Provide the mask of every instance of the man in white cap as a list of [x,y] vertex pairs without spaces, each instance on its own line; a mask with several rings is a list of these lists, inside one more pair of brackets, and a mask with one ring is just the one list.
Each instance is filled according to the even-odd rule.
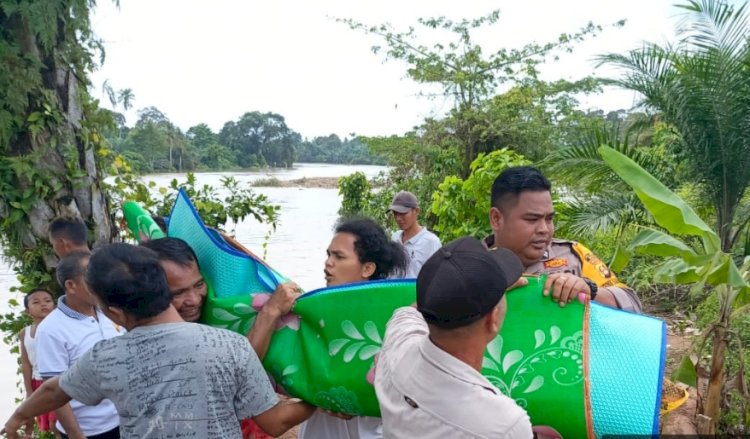
[[416,196],[412,192],[402,191],[395,195],[389,209],[392,213],[400,230],[392,235],[391,239],[403,245],[409,257],[409,264],[404,277],[410,278],[416,278],[422,266],[441,246],[441,242],[437,236],[418,223],[418,218],[420,210]]

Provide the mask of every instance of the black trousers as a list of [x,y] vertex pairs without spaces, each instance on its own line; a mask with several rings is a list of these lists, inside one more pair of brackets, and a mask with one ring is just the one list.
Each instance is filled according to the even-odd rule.
[[[91,436],[87,436],[87,439],[120,439],[119,426],[109,431],[96,435]],[[60,433],[63,439],[69,439],[68,435]]]

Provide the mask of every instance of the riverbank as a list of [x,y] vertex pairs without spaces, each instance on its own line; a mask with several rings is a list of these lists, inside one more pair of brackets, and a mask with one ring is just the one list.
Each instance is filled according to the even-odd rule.
[[338,185],[339,177],[306,177],[290,180],[281,180],[275,177],[268,178],[262,178],[252,182],[251,187],[278,187],[291,188],[289,187],[306,188],[338,189]]

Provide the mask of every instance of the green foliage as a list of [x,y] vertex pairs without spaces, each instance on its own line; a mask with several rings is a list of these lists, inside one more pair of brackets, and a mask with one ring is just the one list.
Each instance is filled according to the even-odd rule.
[[[732,321],[729,330],[727,355],[726,360],[726,369],[728,378],[737,379],[736,374],[744,372],[744,379],[750,383],[750,369],[746,366],[750,365],[750,350],[748,346],[750,339],[750,314],[743,313],[737,315]],[[750,405],[746,398],[741,397],[741,389],[736,388],[737,382],[732,382],[726,396],[726,403],[722,408],[722,415],[719,421],[719,431],[730,433],[734,432],[739,433],[743,431],[738,428],[750,428]],[[696,309],[695,314],[699,317],[695,325],[704,331],[709,331],[712,326],[719,318],[720,306],[718,295],[711,295]],[[710,352],[713,348],[713,340],[709,338],[702,343],[701,348],[703,352]],[[702,366],[707,366],[705,359]]]
[[[704,413],[715,422],[719,419],[724,381],[719,371],[725,369],[728,343],[727,334],[731,333],[733,310],[750,304],[750,286],[747,282],[750,272],[750,256],[739,269],[731,255],[722,250],[720,237],[695,213],[691,207],[632,160],[611,148],[602,145],[599,150],[605,162],[631,187],[662,230],[647,228],[637,235],[629,247],[634,250],[665,259],[656,268],[655,279],[659,282],[669,282],[683,284],[694,284],[693,292],[703,292],[705,285],[710,285],[719,305],[719,310],[711,330],[714,342],[710,368],[711,372]],[[699,238],[699,244],[679,238],[687,235]],[[742,385],[746,390],[747,384],[742,376]],[[750,395],[745,395],[746,399],[750,399]]]
[[448,176],[433,195],[430,209],[437,219],[433,227],[444,243],[466,235],[473,236],[480,239],[491,233],[488,218],[490,203],[491,187],[496,177],[505,169],[512,166],[527,165],[531,163],[522,156],[503,148],[485,155],[481,154],[471,163],[471,175],[465,180],[455,176]]
[[192,201],[205,224],[218,230],[224,230],[229,221],[235,224],[250,216],[262,223],[268,223],[273,231],[277,227],[279,206],[271,203],[265,195],[256,193],[248,186],[244,187],[233,177],[222,177],[220,189],[206,184],[198,187],[194,173],[188,173],[184,182],[173,179],[167,187],[157,187],[153,180],[145,184],[132,174],[125,173],[116,177],[110,189],[114,202],[118,205],[127,200],[137,201],[147,210],[158,216],[169,216],[179,189],[183,189]]
[[693,180],[702,182],[701,189],[716,211],[717,228],[722,250],[729,252],[741,233],[750,216],[736,217],[737,209],[750,181],[750,156],[748,152],[747,133],[750,126],[750,76],[747,71],[750,60],[749,19],[746,2],[738,5],[717,0],[690,0],[679,6],[685,11],[684,18],[677,31],[679,43],[665,46],[648,43],[643,48],[624,54],[612,54],[601,57],[601,61],[624,69],[623,78],[607,82],[638,92],[644,97],[642,106],[658,111],[662,119],[673,127],[682,140],[675,149],[678,160],[688,167]]
[[333,134],[323,137],[317,137],[309,141],[304,141],[297,146],[297,156],[296,160],[300,162],[319,163],[362,164],[371,164],[382,165],[386,163],[384,158],[380,156],[371,154],[368,150],[367,146],[358,138],[348,139],[341,140],[337,135]]
[[342,205],[338,212],[340,216],[344,217],[356,215],[362,215],[368,202],[370,195],[370,186],[364,173],[357,172],[348,176],[341,177],[338,184],[339,188],[339,193],[342,197]]
[[291,167],[295,157],[295,145],[300,144],[301,136],[287,126],[283,116],[275,113],[261,113],[256,111],[246,113],[236,122],[226,122],[219,134],[220,143],[226,146],[236,154],[238,163],[241,167],[254,166],[258,164],[262,166],[266,163],[271,166],[278,167]]
[[[502,48],[486,53],[472,39],[472,33],[486,27],[496,25],[500,16],[499,11],[494,11],[480,18],[454,21],[442,17],[417,20],[422,32],[449,35],[443,41],[430,45],[421,43],[416,29],[412,26],[406,31],[397,31],[389,24],[370,26],[351,20],[338,20],[351,28],[380,37],[385,43],[386,59],[403,61],[408,64],[407,75],[417,83],[438,86],[442,92],[438,95],[450,98],[453,102],[453,108],[445,122],[449,125],[443,132],[453,138],[462,158],[462,176],[468,176],[470,164],[480,152],[488,152],[495,148],[482,150],[486,127],[495,130],[502,128],[488,124],[482,106],[505,84],[537,83],[538,65],[561,52],[571,51],[575,45],[601,31],[602,27],[589,23],[577,32],[561,34],[557,39],[546,43],[529,43],[518,49]],[[586,79],[576,85],[582,89],[595,87],[592,80]],[[382,48],[374,45],[373,52],[379,53]],[[504,111],[506,116],[518,113]],[[560,102],[558,108],[564,108],[564,103]],[[622,21],[614,24],[621,27]],[[560,80],[560,85],[569,83]]]

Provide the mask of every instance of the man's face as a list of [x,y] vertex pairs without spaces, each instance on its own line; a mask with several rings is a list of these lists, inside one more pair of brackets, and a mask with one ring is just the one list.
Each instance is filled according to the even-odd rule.
[[204,300],[207,294],[207,286],[201,274],[198,269],[197,264],[193,262],[186,266],[181,265],[171,261],[160,261],[164,269],[172,298],[172,304],[184,320],[188,322],[194,322],[199,320],[201,313]]
[[409,229],[415,225],[417,221],[419,212],[419,208],[414,208],[404,213],[400,213],[392,210],[393,215],[398,226],[400,230],[404,231]]
[[493,229],[496,246],[508,248],[517,255],[526,268],[541,260],[553,236],[554,228],[553,219],[555,215],[550,192],[546,191],[526,191],[520,193],[514,204],[512,199],[506,201],[502,210],[495,207],[490,208],[490,222]]
[[354,247],[356,240],[355,235],[348,233],[336,233],[333,238],[327,250],[327,258],[324,265],[324,271],[327,286],[332,286],[349,283],[365,281],[373,273],[369,269],[372,263],[362,264],[359,259]]
[[50,234],[49,239],[52,246],[54,253],[60,258],[64,257],[68,253],[67,246],[65,242],[66,240],[62,238],[53,238]]

